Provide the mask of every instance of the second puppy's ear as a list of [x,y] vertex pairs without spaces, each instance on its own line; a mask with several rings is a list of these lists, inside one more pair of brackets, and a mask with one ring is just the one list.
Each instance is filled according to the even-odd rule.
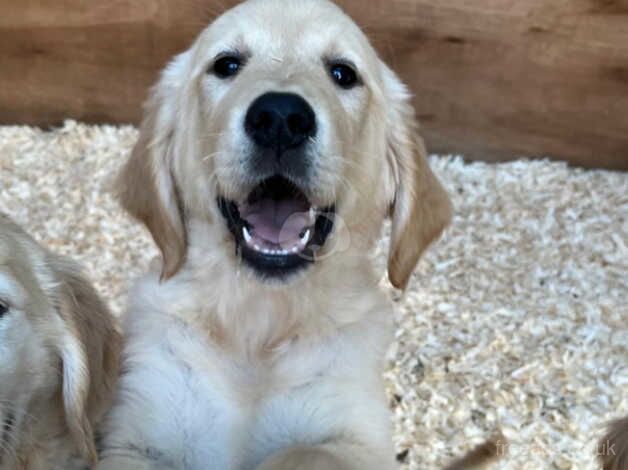
[[51,254],[50,264],[55,274],[55,294],[57,310],[62,323],[61,333],[57,336],[57,345],[62,365],[62,391],[63,403],[67,425],[82,455],[91,462],[95,462],[97,457],[94,445],[93,428],[109,407],[113,397],[119,372],[119,361],[121,346],[121,336],[113,317],[109,310],[90,283],[73,262]]
[[175,126],[178,118],[181,98],[182,78],[188,53],[178,55],[164,71],[158,83],[154,86],[146,103],[138,140],[117,181],[118,197],[123,207],[135,218],[142,222],[148,229],[161,252],[163,261],[162,270],[162,279],[170,278],[179,270],[186,257],[187,244],[184,212],[173,170]]

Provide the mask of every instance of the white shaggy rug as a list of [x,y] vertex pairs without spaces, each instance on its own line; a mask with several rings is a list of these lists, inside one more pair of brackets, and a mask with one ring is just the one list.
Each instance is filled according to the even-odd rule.
[[[459,158],[433,157],[431,164],[451,193],[456,213],[452,228],[424,257],[405,297],[397,300],[397,335],[390,351],[390,367],[386,373],[399,460],[408,469],[438,469],[479,442],[501,433],[504,437],[497,452],[505,455],[493,468],[516,469],[594,469],[595,442],[605,421],[628,413],[628,174],[574,169],[546,161],[519,161],[503,164],[465,163]],[[133,127],[88,126],[69,121],[62,128],[49,133],[29,127],[0,127],[0,211],[6,212],[44,244],[81,261],[116,312],[120,312],[129,280],[141,274],[156,252],[145,230],[124,215],[110,194],[111,177],[124,161],[138,134]]]

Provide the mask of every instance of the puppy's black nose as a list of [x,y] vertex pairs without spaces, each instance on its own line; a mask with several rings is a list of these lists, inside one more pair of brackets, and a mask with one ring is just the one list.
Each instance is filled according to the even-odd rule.
[[275,150],[278,156],[284,151],[302,145],[309,137],[313,137],[316,132],[315,114],[310,105],[301,96],[291,93],[270,92],[260,96],[253,102],[248,111],[245,120],[245,131],[259,147]]

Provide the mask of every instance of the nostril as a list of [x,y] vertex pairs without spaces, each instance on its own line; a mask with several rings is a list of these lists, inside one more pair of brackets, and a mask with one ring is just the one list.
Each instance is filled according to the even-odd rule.
[[291,114],[288,116],[286,121],[288,129],[292,135],[304,135],[306,138],[311,133],[313,126],[313,120],[307,114],[303,113],[304,114]]
[[270,130],[273,126],[273,114],[267,111],[262,111],[253,117],[251,125],[258,131],[266,130],[266,131]]

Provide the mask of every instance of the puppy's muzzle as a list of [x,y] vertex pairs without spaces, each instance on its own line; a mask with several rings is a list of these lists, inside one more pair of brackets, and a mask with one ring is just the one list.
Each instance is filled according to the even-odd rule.
[[293,177],[300,178],[304,177],[308,167],[307,154],[304,150],[309,140],[316,135],[316,119],[314,111],[307,101],[300,96],[292,93],[269,92],[258,97],[251,105],[247,112],[244,125],[246,133],[255,145],[254,160],[254,168],[256,172],[265,174],[282,173]]
[[244,128],[253,145],[249,159],[248,172],[254,184],[252,190],[235,198],[218,197],[218,206],[235,241],[237,251],[243,261],[265,278],[282,278],[314,262],[334,226],[335,200],[320,207],[307,196],[311,193],[313,182],[310,177],[310,141],[314,140],[317,131],[316,116],[313,109],[303,97],[292,93],[268,92],[255,99],[246,113]]

